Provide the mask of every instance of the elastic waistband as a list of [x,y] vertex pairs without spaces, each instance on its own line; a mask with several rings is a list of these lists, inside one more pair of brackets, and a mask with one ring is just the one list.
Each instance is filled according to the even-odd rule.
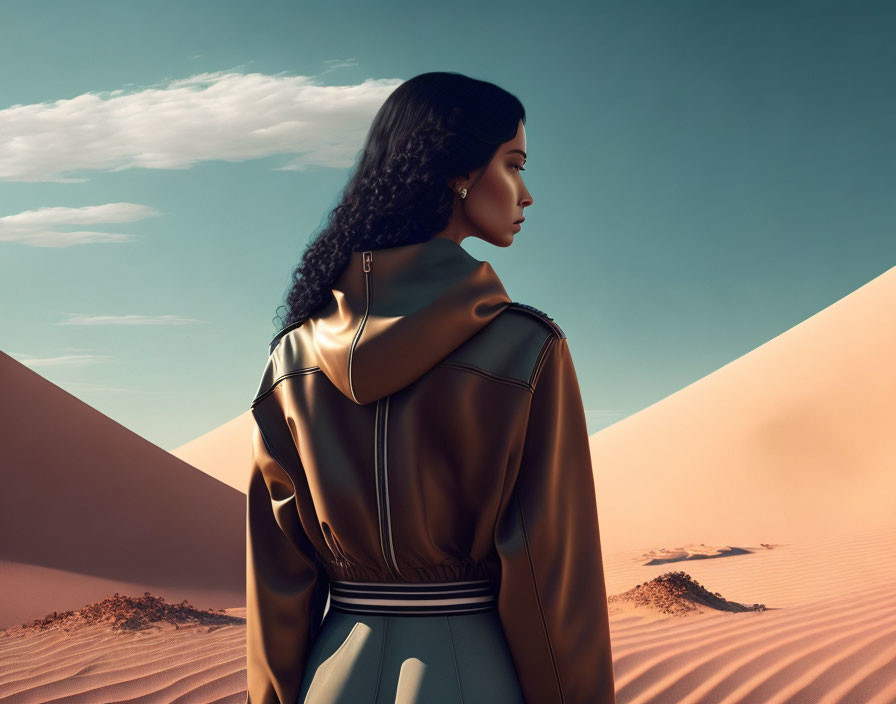
[[480,613],[496,609],[497,603],[492,581],[486,580],[430,583],[401,583],[330,581],[330,607],[335,610],[355,614],[409,615],[429,616],[436,615],[454,615]]

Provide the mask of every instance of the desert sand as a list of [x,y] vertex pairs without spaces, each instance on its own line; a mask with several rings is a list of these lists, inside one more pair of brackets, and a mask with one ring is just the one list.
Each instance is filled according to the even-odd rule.
[[[592,436],[591,444],[610,612],[618,703],[790,703],[893,704],[896,700],[896,325],[896,269],[892,269],[808,319],[698,381]],[[0,406],[4,444],[3,483],[14,490],[0,498],[0,575],[3,597],[0,614],[0,700],[12,702],[79,701],[245,701],[245,679],[242,581],[244,498],[240,493],[247,460],[249,413],[167,454],[1,354],[0,374],[10,391]],[[136,601],[147,593],[237,618],[231,623],[140,621],[131,631],[92,621],[83,614],[113,613],[105,599],[117,592]],[[34,440],[45,422],[60,428],[50,448]],[[79,615],[61,613],[103,603]],[[126,535],[107,536],[109,524]]]

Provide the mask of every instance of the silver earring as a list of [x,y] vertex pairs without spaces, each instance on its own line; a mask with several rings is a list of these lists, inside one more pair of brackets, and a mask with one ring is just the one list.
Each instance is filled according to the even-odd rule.
[[467,194],[467,189],[465,188],[461,188],[457,191],[460,196],[462,200],[463,199],[465,198]]

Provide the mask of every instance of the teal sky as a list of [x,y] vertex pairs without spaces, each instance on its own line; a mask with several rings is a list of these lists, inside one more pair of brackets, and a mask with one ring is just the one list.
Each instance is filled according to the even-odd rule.
[[258,383],[292,267],[336,200],[375,111],[399,83],[425,71],[452,70],[497,83],[518,96],[527,108],[528,163],[524,176],[535,201],[514,244],[505,250],[468,237],[463,247],[495,268],[512,298],[546,310],[568,334],[592,433],[622,419],[723,366],[823,309],[896,264],[896,93],[895,5],[884,2],[588,2],[312,3],[288,2],[64,2],[0,0],[0,349],[165,450],[183,444],[247,410]]

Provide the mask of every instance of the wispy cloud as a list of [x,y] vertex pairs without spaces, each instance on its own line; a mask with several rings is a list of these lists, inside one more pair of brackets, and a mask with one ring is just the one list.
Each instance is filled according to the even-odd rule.
[[81,367],[100,362],[104,362],[115,358],[109,355],[89,354],[69,354],[47,357],[40,357],[24,355],[11,355],[20,363],[32,369],[36,369],[56,367]]
[[135,314],[117,315],[94,315],[82,313],[68,313],[66,319],[54,324],[61,325],[96,326],[101,325],[175,325],[202,324],[208,321],[174,315],[161,315],[151,316]]
[[89,230],[68,231],[57,229],[62,226],[77,226],[130,222],[160,214],[155,210],[147,206],[133,203],[119,202],[93,206],[75,207],[44,207],[0,217],[0,242],[14,242],[37,247],[65,247],[82,244],[117,242],[128,242],[135,239],[133,235]]
[[341,68],[350,68],[355,67],[359,64],[355,58],[342,60],[340,59],[332,59],[323,61],[329,66],[320,74]]
[[78,182],[86,180],[64,175],[77,170],[119,171],[131,168],[185,169],[205,160],[241,161],[280,154],[297,155],[281,169],[302,170],[309,166],[348,167],[353,163],[374,114],[392,91],[404,81],[400,79],[368,79],[358,85],[325,86],[317,84],[312,77],[254,73],[212,72],[140,89],[89,92],[72,98],[27,105],[15,105],[0,111],[0,181],[27,181]]
[[168,394],[168,392],[152,389],[138,389],[118,387],[100,383],[82,382],[69,382],[65,383],[53,382],[73,395],[83,394],[104,393],[125,393],[148,394]]

